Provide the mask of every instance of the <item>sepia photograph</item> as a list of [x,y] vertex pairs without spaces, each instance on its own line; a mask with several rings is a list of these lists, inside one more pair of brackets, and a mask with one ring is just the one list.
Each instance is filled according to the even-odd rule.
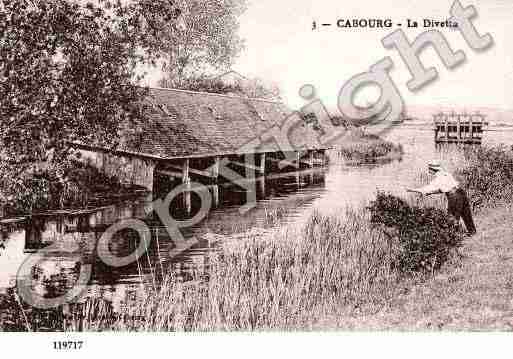
[[513,2],[506,0],[339,0],[0,0],[0,332],[61,333],[46,343],[52,351],[82,351],[87,333],[299,333],[422,333],[509,332],[513,330],[513,54]]

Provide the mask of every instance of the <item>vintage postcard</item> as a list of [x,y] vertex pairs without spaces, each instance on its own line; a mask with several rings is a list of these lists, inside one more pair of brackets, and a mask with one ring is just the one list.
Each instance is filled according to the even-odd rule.
[[87,346],[87,333],[314,332],[413,332],[511,331],[513,327],[513,120],[513,2],[502,0],[325,0],[0,0],[0,332],[61,333],[45,343],[52,352],[77,352]]

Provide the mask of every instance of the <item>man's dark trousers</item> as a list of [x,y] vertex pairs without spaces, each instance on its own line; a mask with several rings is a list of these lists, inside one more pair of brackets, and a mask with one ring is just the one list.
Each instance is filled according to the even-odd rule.
[[462,217],[469,234],[475,234],[476,230],[473,219],[469,200],[467,195],[465,191],[461,188],[456,189],[446,194],[448,202],[448,213],[453,216],[458,222]]

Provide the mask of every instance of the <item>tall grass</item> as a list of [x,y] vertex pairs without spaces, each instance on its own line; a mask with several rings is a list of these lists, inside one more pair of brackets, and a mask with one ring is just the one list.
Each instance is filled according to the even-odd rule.
[[244,240],[224,242],[222,250],[209,255],[207,269],[194,271],[191,281],[184,282],[171,273],[158,289],[148,289],[143,300],[120,315],[105,315],[100,302],[83,308],[84,312],[67,329],[80,328],[87,330],[187,330],[251,330],[307,328],[328,313],[333,313],[343,305],[383,300],[390,292],[399,275],[390,268],[396,249],[380,231],[371,229],[368,225],[368,214],[363,211],[350,211],[345,220],[313,214],[303,228],[296,230],[277,231],[263,235],[252,232]]

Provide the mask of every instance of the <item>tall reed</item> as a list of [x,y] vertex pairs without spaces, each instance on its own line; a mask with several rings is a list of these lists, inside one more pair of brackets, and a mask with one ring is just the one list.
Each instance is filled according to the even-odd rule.
[[[87,315],[81,315],[80,324],[74,323],[68,329],[81,327],[85,330],[177,330],[250,330],[307,328],[328,313],[333,313],[342,306],[372,301],[383,301],[390,292],[399,275],[393,271],[391,265],[397,248],[378,231],[370,229],[366,211],[349,211],[345,220],[332,216],[323,216],[315,212],[302,228],[262,233],[251,232],[242,240],[223,242],[223,248],[209,256],[207,266],[192,273],[192,280],[185,282],[171,272],[158,289],[148,288],[143,299],[123,313],[106,317],[104,311],[89,303]],[[91,316],[91,311],[103,314]]]

